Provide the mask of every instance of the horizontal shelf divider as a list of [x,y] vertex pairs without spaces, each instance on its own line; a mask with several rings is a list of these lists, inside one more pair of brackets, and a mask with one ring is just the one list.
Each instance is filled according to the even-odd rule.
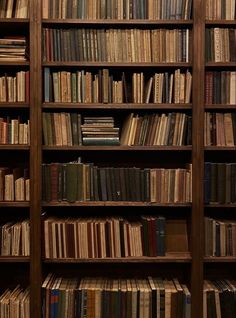
[[30,146],[29,145],[25,145],[9,144],[6,145],[0,144],[0,150],[29,150],[30,148]]
[[211,256],[209,257],[204,257],[204,262],[207,263],[225,263],[223,262],[227,263],[226,262],[232,263],[230,262],[236,262],[236,257],[234,256],[217,257],[211,257]]
[[179,262],[183,263],[187,263],[191,262],[192,258],[191,259],[190,253],[169,253],[169,254],[165,256],[149,257],[143,256],[145,257],[134,257],[112,258],[96,258],[76,259],[72,258],[60,259],[44,259],[45,264],[46,263],[171,263],[175,263]]
[[105,104],[101,103],[66,103],[60,102],[62,103],[43,103],[43,109],[50,109],[55,108],[70,109],[68,108],[75,109],[111,109],[109,110],[118,109],[143,109],[141,110],[150,109],[156,109],[160,110],[165,109],[172,109],[187,110],[192,109],[192,104],[164,104],[144,103],[140,104],[132,103],[118,103],[120,104],[114,103]]
[[205,207],[208,208],[236,208],[236,203],[222,204],[213,203],[211,204],[205,204]]
[[150,68],[157,67],[162,67],[167,68],[171,67],[175,68],[184,67],[191,67],[191,63],[180,62],[180,63],[176,62],[170,63],[160,63],[146,62],[148,63],[142,62],[139,63],[133,62],[88,62],[81,61],[75,62],[69,61],[71,62],[66,62],[60,61],[62,62],[44,62],[41,64],[45,67],[61,67],[65,66],[72,67],[77,67],[75,66],[81,67],[85,66],[86,67],[129,67],[127,68],[134,67]]
[[23,202],[17,201],[0,201],[0,207],[29,207],[30,205],[31,204],[27,201],[21,201]]
[[0,102],[0,108],[29,108],[29,103],[21,102]]
[[206,104],[205,107],[205,109],[214,109],[212,110],[216,109],[220,109],[224,110],[231,109],[236,109],[236,104]]
[[103,24],[110,25],[139,25],[143,26],[148,25],[157,25],[155,26],[164,25],[179,25],[191,25],[193,24],[193,20],[160,20],[138,19],[121,19],[93,19],[95,20],[89,19],[43,19],[42,22],[44,24],[70,24],[93,25],[91,24],[98,25],[105,25]]
[[236,150],[236,146],[231,147],[227,146],[207,146],[203,148],[207,151],[234,151]]
[[29,19],[27,18],[0,18],[0,23],[4,23],[15,24],[15,23],[22,24],[29,24]]
[[25,263],[30,261],[30,257],[24,256],[0,256],[0,263],[22,263],[26,262]]
[[192,150],[192,146],[43,146],[43,150],[48,150],[52,151],[57,150],[62,151],[67,150],[94,151],[190,151]]
[[42,202],[43,207],[53,207],[53,206],[57,207],[61,206],[62,207],[76,206],[81,207],[85,206],[83,207],[89,206],[87,207],[94,206],[106,206],[110,207],[115,206],[122,206],[120,207],[127,206],[148,207],[153,207],[151,206],[160,207],[189,207],[193,206],[189,203],[160,203],[144,202],[140,202],[120,201],[93,201],[79,202],[75,202],[71,203],[66,201],[56,202],[52,201],[54,202]]
[[0,66],[29,66],[29,61],[8,61],[0,60]]
[[204,65],[207,67],[215,67],[213,68],[222,67],[236,67],[236,62],[208,62]]
[[220,19],[222,20],[206,20],[205,23],[206,26],[217,25],[223,25],[221,26],[230,25],[235,25],[235,20],[226,20]]

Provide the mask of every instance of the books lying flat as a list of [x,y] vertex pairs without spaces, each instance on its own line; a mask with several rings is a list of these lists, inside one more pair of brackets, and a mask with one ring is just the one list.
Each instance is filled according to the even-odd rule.
[[12,37],[0,38],[0,60],[11,61],[25,61],[26,59],[26,39],[27,38],[18,36],[19,37]]

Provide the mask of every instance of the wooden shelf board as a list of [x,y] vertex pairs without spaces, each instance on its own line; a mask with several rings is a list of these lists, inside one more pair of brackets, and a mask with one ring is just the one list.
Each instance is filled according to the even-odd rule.
[[10,144],[7,145],[3,144],[5,145],[0,144],[0,150],[29,150],[30,148],[30,146],[24,145],[18,145],[12,144],[14,145]]
[[205,204],[205,207],[208,208],[236,208],[236,203],[226,204],[221,204],[214,203],[210,204]]
[[205,66],[208,67],[215,67],[213,68],[222,67],[236,67],[236,62],[207,62]]
[[235,20],[225,20],[222,19],[218,20],[206,20],[205,23],[206,26],[211,25],[235,25]]
[[207,263],[227,263],[236,262],[236,257],[231,256],[228,256],[224,257],[204,257],[204,262]]
[[205,107],[205,109],[220,109],[224,110],[229,109],[236,109],[236,104],[206,104]]
[[27,18],[0,18],[0,23],[4,23],[15,24],[15,23],[22,24],[29,24],[29,19]]
[[29,104],[28,103],[20,102],[0,102],[0,108],[29,108]]
[[0,60],[0,66],[29,66],[29,61],[8,61]]
[[192,146],[67,146],[69,147],[63,146],[43,146],[43,150],[52,151],[58,150],[65,151],[71,150],[88,151],[190,151],[192,150]]
[[96,103],[47,103],[43,103],[43,109],[49,109],[56,108],[69,109],[67,108],[76,109],[112,109],[110,110],[119,109],[161,109],[159,110],[168,109],[182,109],[180,110],[192,109],[192,104],[159,104],[147,103],[149,104],[144,103],[140,104],[132,103],[113,104],[113,103],[108,104]]
[[62,62],[45,62],[41,64],[45,67],[62,67],[66,66],[71,67],[77,67],[75,66],[82,67],[86,67],[84,66],[91,67],[129,67],[127,68],[134,67],[140,67],[145,68],[145,67],[149,68],[160,67],[168,68],[173,67],[173,68],[186,67],[191,67],[191,63],[184,63],[186,62],[178,63],[152,63],[154,62],[142,63],[143,62],[138,63],[124,62],[125,63],[119,62],[86,62],[82,61],[74,62],[64,62],[60,61]]
[[64,259],[45,259],[44,262],[47,263],[189,263],[191,262],[191,258],[190,253],[170,253],[165,256],[149,257],[143,256],[145,257],[134,257],[112,258],[99,258],[91,259],[93,258],[81,259],[68,258]]
[[236,146],[231,147],[223,146],[208,146],[203,148],[205,149],[203,150],[210,151],[234,151],[236,150]]
[[120,201],[93,201],[79,202],[75,202],[71,203],[66,201],[61,201],[63,202],[44,202],[41,204],[45,207],[66,207],[73,206],[84,207],[89,206],[87,207],[94,206],[106,206],[111,207],[115,206],[128,207],[132,206],[137,207],[153,207],[151,206],[160,207],[191,207],[191,204],[185,203],[161,203],[141,202]]
[[193,24],[193,20],[159,20],[137,19],[122,20],[112,19],[100,19],[94,20],[90,19],[84,20],[86,19],[43,19],[42,22],[44,24],[74,24],[91,25],[89,24],[102,25],[106,24],[109,25],[157,25],[155,26],[162,25],[191,25]]
[[0,256],[0,263],[26,263],[30,261],[30,258],[25,256]]
[[21,201],[0,201],[0,207],[28,207],[30,206],[29,202],[25,201],[19,202]]

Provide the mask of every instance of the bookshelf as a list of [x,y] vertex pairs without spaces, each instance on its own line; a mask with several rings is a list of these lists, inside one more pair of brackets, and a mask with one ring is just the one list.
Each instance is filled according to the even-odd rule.
[[[229,242],[225,235],[221,231],[220,240],[222,243],[222,236],[227,242],[227,247],[224,251],[224,244],[214,247],[211,256],[204,256],[203,260],[204,276],[204,280],[235,279],[231,274],[232,264],[235,264],[235,258],[232,251],[229,251]],[[233,200],[228,203],[204,203],[204,221],[208,222],[210,219],[213,223],[212,228],[223,226],[227,233],[229,224],[230,223],[233,228],[235,219],[235,204]],[[232,158],[235,153],[235,146],[216,146],[212,145],[210,146],[204,146],[204,161],[208,162],[225,163],[229,164],[235,162]],[[231,114],[235,114],[235,102],[224,102],[222,99],[217,102],[210,104],[205,102],[204,109],[205,112],[225,114],[226,113]],[[222,62],[205,61],[205,72],[214,72],[221,74],[235,71],[235,60],[233,61]],[[215,18],[211,20],[206,19],[205,24],[205,30],[215,28],[220,30],[224,28],[227,29],[233,29],[235,32],[235,19],[231,20]],[[213,244],[211,244],[211,235],[205,232],[205,240],[208,239],[209,245],[212,248],[214,243],[216,243],[217,238],[215,239]],[[209,286],[204,286],[204,293],[207,294]],[[225,315],[230,315],[230,313],[224,310]],[[224,98],[224,94],[221,94],[221,98]],[[205,84],[207,88],[207,79]],[[233,41],[231,45],[235,44]]]
[[[183,283],[187,284],[191,292],[191,318],[203,318],[203,279],[235,278],[230,275],[236,260],[235,256],[204,256],[204,217],[209,216],[216,219],[225,217],[224,210],[229,214],[228,218],[233,219],[236,203],[204,204],[204,165],[205,161],[216,162],[234,162],[233,157],[236,147],[218,146],[204,146],[204,112],[235,112],[236,104],[205,104],[205,71],[235,71],[236,62],[205,62],[205,34],[207,28],[235,28],[235,20],[204,20],[205,0],[193,0],[192,19],[167,20],[139,19],[122,20],[112,19],[83,19],[73,18],[59,19],[42,17],[42,0],[31,0],[29,8],[29,18],[0,18],[0,28],[13,36],[16,25],[22,35],[29,37],[29,59],[25,61],[0,61],[1,68],[10,72],[18,70],[30,70],[30,102],[0,102],[0,111],[6,115],[10,113],[29,114],[31,145],[0,145],[1,160],[6,163],[8,158],[12,164],[17,157],[23,163],[28,161],[30,169],[30,201],[14,202],[0,202],[1,213],[9,213],[8,218],[15,220],[21,213],[30,218],[30,257],[0,256],[0,265],[3,275],[14,272],[13,282],[21,282],[25,287],[29,284],[31,297],[30,308],[31,316],[37,318],[41,317],[42,301],[42,284],[49,273],[54,272],[60,275],[78,275],[78,271],[84,276],[100,276],[105,272],[110,276],[142,275],[146,273],[155,276],[177,278]],[[45,258],[43,249],[44,234],[42,230],[44,219],[43,211],[49,216],[53,216],[78,218],[82,216],[93,217],[112,217],[113,213],[124,216],[138,217],[143,214],[155,216],[164,216],[168,220],[177,218],[187,220],[189,245],[189,252],[183,253],[174,252],[155,257],[85,258]],[[182,202],[168,203],[119,201],[78,201],[74,202],[60,201],[43,201],[42,163],[67,162],[74,160],[79,156],[83,157],[83,162],[99,163],[106,167],[131,167],[137,164],[139,168],[182,168],[188,163],[192,163],[192,202],[180,203]],[[43,32],[44,28],[61,29],[149,29],[189,29],[191,34],[189,62],[126,62],[88,61],[43,61]],[[76,112],[88,116],[112,116],[119,121],[131,112],[144,114],[178,112],[185,113],[192,116],[192,145],[174,146],[99,146],[95,145],[45,146],[42,139],[43,126],[42,121],[44,112]],[[173,72],[178,69],[184,72],[190,69],[192,76],[192,97],[190,103],[152,103],[135,103],[130,101],[120,103],[46,102],[44,96],[44,71],[46,67],[55,72],[85,70],[92,72],[106,68],[115,75],[122,71],[132,74],[136,71],[146,74]],[[4,287],[11,283],[4,279]],[[19,265],[23,264],[20,271]]]
[[[11,246],[9,251],[4,250],[4,245],[7,240],[6,233],[10,231],[10,227],[18,222],[22,225],[23,220],[29,220],[30,216],[30,202],[25,200],[17,201],[3,201],[1,196],[0,208],[1,214],[1,238],[2,236],[0,261],[1,275],[1,284],[0,291],[1,295],[8,287],[12,292],[18,284],[25,290],[30,284],[30,257],[22,255],[22,251],[18,252],[18,256],[13,256],[17,253],[13,249],[12,241],[7,243]],[[2,144],[2,134],[1,136],[0,154],[1,160],[1,167],[7,167],[12,168],[25,167],[29,166],[30,147],[29,143],[23,144],[16,142],[6,142],[6,144]],[[13,119],[22,118],[23,122],[30,119],[30,112],[31,106],[29,102],[26,98],[21,99],[17,91],[17,99],[13,101],[5,100],[3,91],[1,89],[0,116],[5,122],[7,117],[9,117],[8,123]],[[4,18],[0,17],[0,38],[17,37],[24,37],[28,38],[30,34],[30,20],[27,18]],[[17,78],[17,72],[30,72],[30,53],[26,61],[4,61],[1,57],[0,66],[0,74],[1,80],[5,77]],[[4,231],[3,226],[10,222],[12,223],[9,228],[6,226]],[[10,97],[10,82],[9,86],[8,97]],[[3,133],[2,126],[1,133]],[[21,244],[18,245],[22,248]]]

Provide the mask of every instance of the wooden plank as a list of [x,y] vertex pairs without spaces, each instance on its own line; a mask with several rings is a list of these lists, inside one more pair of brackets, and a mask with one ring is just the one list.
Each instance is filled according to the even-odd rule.
[[31,137],[30,158],[30,224],[31,228],[30,233],[30,292],[31,297],[30,308],[30,317],[39,318],[41,317],[41,287],[42,281],[41,258],[41,187],[41,118],[42,79],[41,72],[41,10],[41,0],[29,1],[30,5],[30,93],[30,133]]

